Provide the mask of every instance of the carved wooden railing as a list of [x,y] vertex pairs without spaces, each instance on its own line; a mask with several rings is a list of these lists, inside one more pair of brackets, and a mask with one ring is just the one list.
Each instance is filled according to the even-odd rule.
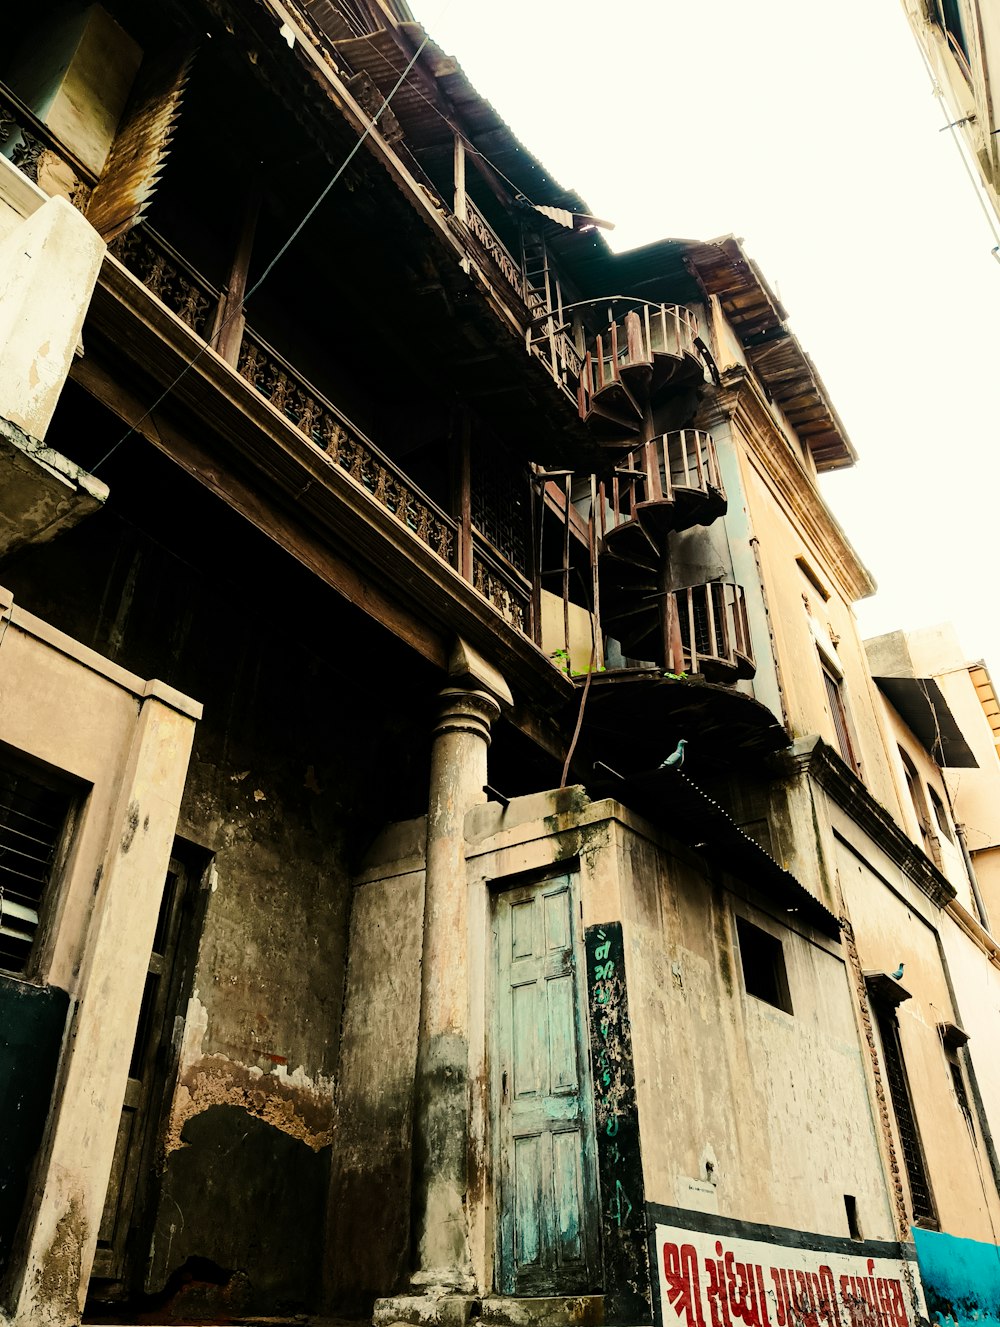
[[633,519],[639,506],[645,503],[661,502],[674,503],[679,489],[692,494],[725,496],[714,440],[709,433],[691,429],[677,431],[655,438],[630,452],[603,488],[604,502],[600,505],[601,535]]
[[475,205],[467,198],[465,203],[467,230],[527,312],[526,343],[528,350],[543,362],[552,374],[553,379],[573,397],[583,359],[563,327],[554,327],[555,312],[547,307],[545,294],[527,278],[522,265],[510,252]]
[[744,591],[742,586],[719,581],[673,590],[668,596],[668,645],[667,670],[674,673],[702,674],[711,679],[752,678],[755,670]]
[[531,583],[504,560],[487,547],[484,541],[474,532],[473,539],[472,582],[474,587],[494,608],[506,622],[524,635],[532,636],[531,608],[532,596]]
[[75,206],[84,207],[97,178],[21,100],[9,87],[0,82],[0,154],[6,157],[33,182],[39,183],[39,171],[47,154],[51,154],[62,165],[60,189]]
[[[380,503],[444,561],[454,566],[457,546],[457,524],[442,511],[379,450],[338,412],[335,406],[293,368],[291,364],[250,328],[244,330],[236,365],[239,374]],[[131,229],[110,245],[111,251],[172,311],[199,335],[211,342],[218,328],[225,293],[214,288],[164,240],[145,225]]]
[[466,199],[466,224],[470,232],[491,260],[493,265],[520,299],[526,303],[525,283],[520,262],[516,260],[490,226],[482,214],[470,199]]
[[454,566],[457,546],[457,525],[371,442],[269,345],[253,331],[245,329],[237,366],[240,374],[345,471],[443,560]]
[[109,251],[143,282],[146,287],[195,332],[210,341],[218,322],[224,294],[214,287],[170,246],[165,240],[145,225],[137,225],[119,236],[109,244]]

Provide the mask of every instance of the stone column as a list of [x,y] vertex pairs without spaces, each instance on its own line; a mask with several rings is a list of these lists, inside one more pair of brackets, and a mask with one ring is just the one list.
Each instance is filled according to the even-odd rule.
[[467,1229],[466,1204],[469,1115],[469,944],[467,912],[465,817],[471,807],[484,801],[490,728],[511,696],[501,676],[461,645],[451,665],[452,678],[466,684],[443,690],[431,757],[414,1136],[414,1214],[417,1261],[413,1288],[471,1292],[474,1284]]

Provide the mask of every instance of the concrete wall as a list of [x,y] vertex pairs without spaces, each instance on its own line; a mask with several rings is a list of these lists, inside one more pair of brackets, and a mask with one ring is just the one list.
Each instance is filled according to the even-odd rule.
[[[843,677],[843,692],[864,780],[874,797],[896,816],[900,813],[897,792],[888,771],[885,742],[878,720],[877,703],[856,621],[840,577],[801,520],[789,508],[776,488],[774,478],[764,473],[749,452],[742,453],[745,492],[759,547],[775,649],[779,660],[789,724],[795,738],[818,733],[839,751],[820,661],[823,652],[831,654]],[[825,590],[821,592],[798,564],[800,557],[814,570]],[[827,519],[816,494],[820,522]]]
[[366,1312],[375,1298],[403,1289],[410,1266],[410,1206],[412,1159],[413,1096],[417,1054],[426,826],[424,819],[392,827],[373,846],[354,889],[338,1078],[339,1085],[332,1132],[333,1156],[326,1249],[327,1295],[342,1311]]
[[1000,1002],[1000,951],[986,952],[980,938],[978,944],[952,917],[942,919],[940,933],[952,987],[956,1021],[970,1037],[968,1045],[957,1054],[966,1067],[978,1134],[989,1134],[990,1146],[980,1147],[980,1185],[995,1186],[1000,1182],[1000,1059],[996,1053],[996,1020]]
[[[787,925],[788,912],[772,910],[737,880],[711,881],[701,860],[680,848],[661,848],[633,830],[620,830],[619,850],[647,1199],[667,1206],[705,1211],[749,1221],[836,1235],[849,1235],[844,1195],[853,1195],[866,1237],[892,1239],[893,1232],[856,1030],[848,976],[839,945],[806,928]],[[781,941],[792,1007],[791,1014],[746,993],[735,926],[737,915]]]
[[1000,1320],[1000,1260],[995,1243],[969,1240],[942,1233],[918,1230],[914,1232],[919,1267],[930,1321],[937,1327],[965,1327],[974,1323],[990,1327]]
[[[470,934],[456,938],[454,961],[468,964],[472,1117],[469,1151],[474,1170],[466,1203],[478,1285],[486,1293],[492,1284],[495,1237],[490,1122],[488,962],[491,890],[547,870],[569,870],[577,882],[584,930],[620,925],[624,942],[645,1201],[837,1236],[850,1234],[844,1194],[854,1196],[865,1237],[892,1240],[895,1234],[859,1043],[848,972],[839,945],[780,914],[738,880],[711,880],[697,855],[670,843],[614,802],[588,803],[578,789],[476,807],[466,819]],[[336,1264],[354,1264],[359,1302],[385,1288],[387,1277],[402,1289],[404,1266],[396,1254],[406,1246],[410,1099],[417,1033],[415,999],[420,954],[421,822],[399,827],[378,845],[355,890],[336,1121],[330,1255]],[[781,940],[794,1011],[790,1014],[745,994],[734,924],[737,914]],[[362,1245],[355,1233],[357,1220],[374,1221],[385,1237]]]
[[84,165],[99,176],[106,162],[114,135],[142,57],[140,48],[100,5],[65,5],[50,19],[44,44],[33,40],[14,56],[5,74],[8,83]]
[[[963,906],[975,915],[976,907],[967,871],[948,804],[949,796],[941,770],[890,703],[882,696],[884,724],[889,737],[888,757],[899,793],[902,825],[911,839],[932,859],[955,889]],[[916,774],[916,806],[907,784],[905,769],[900,751],[906,753]],[[944,829],[940,824],[928,788],[933,790],[943,808]]]
[[11,1266],[5,1297],[12,1324],[68,1323],[78,1320],[97,1238],[155,922],[179,810],[180,797],[199,706],[160,682],[145,682],[14,605],[5,590],[0,657],[0,734],[13,751],[63,774],[78,790],[78,809],[64,869],[50,887],[34,980],[68,992],[74,1034],[64,1050],[35,1177],[35,1200],[22,1222],[19,1255]]
[[942,28],[928,20],[924,0],[903,0],[904,9],[933,77],[944,93],[947,121],[954,122],[971,115],[972,121],[957,127],[955,131],[963,151],[979,174],[987,197],[1000,218],[1000,203],[997,148],[993,135],[997,126],[995,107],[1000,66],[1000,17],[988,0],[957,0],[968,49],[970,80],[963,70],[961,62]]

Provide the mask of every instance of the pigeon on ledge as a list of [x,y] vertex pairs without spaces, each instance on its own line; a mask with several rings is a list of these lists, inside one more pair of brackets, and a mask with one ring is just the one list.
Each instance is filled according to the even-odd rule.
[[688,741],[684,738],[680,739],[676,748],[659,766],[660,769],[671,768],[680,770],[684,764],[685,750]]
[[900,962],[899,966],[894,972],[890,974],[893,979],[898,981],[902,978],[905,964],[904,962]]

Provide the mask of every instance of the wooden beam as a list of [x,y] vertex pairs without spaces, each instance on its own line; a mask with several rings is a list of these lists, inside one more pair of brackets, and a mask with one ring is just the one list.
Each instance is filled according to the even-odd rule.
[[89,356],[83,358],[74,365],[73,379],[145,439],[333,589],[435,665],[446,671],[451,651],[451,633],[446,630],[436,632],[402,607],[292,519],[276,504],[221,465],[161,415],[143,417],[144,405]]

